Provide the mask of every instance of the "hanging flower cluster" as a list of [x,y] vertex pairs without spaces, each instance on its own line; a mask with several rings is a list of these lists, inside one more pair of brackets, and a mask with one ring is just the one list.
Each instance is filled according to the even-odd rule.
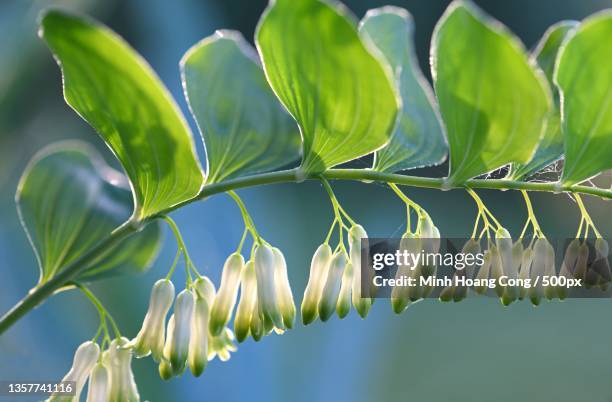
[[[75,396],[52,395],[49,401],[77,401],[88,381],[87,402],[134,402],[140,399],[131,368],[132,355],[139,359],[150,356],[158,363],[160,377],[166,380],[183,374],[188,368],[195,377],[200,376],[214,357],[226,362],[237,349],[234,341],[243,342],[249,337],[257,341],[272,333],[281,334],[295,325],[296,309],[283,253],[260,237],[241,199],[234,193],[230,193],[243,214],[245,230],[237,250],[225,260],[218,290],[209,278],[200,274],[191,261],[178,227],[170,218],[164,217],[174,232],[179,248],[167,276],[153,284],[148,308],[140,330],[132,341],[123,337],[109,313],[86,287],[76,284],[98,309],[101,324],[94,340],[83,343],[76,351],[72,367],[63,380],[75,382]],[[529,215],[523,231],[515,242],[474,191],[468,189],[479,209],[471,238],[463,245],[462,254],[481,254],[484,243],[483,264],[479,267],[474,263],[452,273],[484,283],[493,278],[496,286],[479,285],[472,288],[478,294],[493,293],[507,306],[517,300],[529,299],[536,306],[541,300],[567,297],[567,288],[562,286],[543,286],[534,279],[543,275],[582,279],[588,287],[598,287],[605,290],[612,279],[608,258],[608,243],[601,237],[578,196],[576,201],[582,211],[582,220],[575,239],[569,243],[558,274],[555,265],[555,251],[538,225],[527,193],[523,192]],[[362,270],[362,240],[369,238],[364,228],[353,220],[338,202],[328,182],[321,180],[331,200],[335,218],[324,241],[316,250],[312,258],[309,278],[301,304],[302,321],[306,326],[318,318],[325,322],[335,314],[340,318],[345,318],[353,307],[362,319],[368,315],[376,295],[372,270]],[[401,252],[434,254],[440,251],[440,232],[427,212],[403,193],[396,185],[390,184],[393,190],[406,205],[406,228],[399,245]],[[417,286],[397,286],[392,289],[390,300],[393,311],[399,314],[412,304],[432,295],[434,288],[417,280],[437,275],[437,264],[422,260],[414,267],[400,264],[394,278],[412,277]],[[438,297],[443,301],[461,301],[468,295],[468,287],[452,284],[442,289]],[[181,256],[185,259],[186,286],[177,296],[171,278]],[[501,276],[520,284],[529,279],[538,284],[534,286],[499,286]],[[591,252],[586,241],[591,230],[596,238],[594,245],[595,263],[587,263]],[[250,257],[246,263],[241,251],[249,234],[253,237]],[[417,215],[416,224],[411,224],[411,215]],[[100,345],[95,341],[102,336]]]
[[[62,380],[64,382],[74,382],[74,395],[52,394],[47,401],[56,402],[78,402],[84,387],[88,381],[87,402],[138,402],[140,398],[131,367],[132,353],[129,340],[121,336],[113,319],[88,289],[78,285],[97,307],[100,314],[101,323],[100,328],[93,341],[86,341],[78,347],[74,357],[72,367]],[[112,341],[108,328],[108,322],[112,327],[116,336]],[[94,340],[103,333],[102,347]]]

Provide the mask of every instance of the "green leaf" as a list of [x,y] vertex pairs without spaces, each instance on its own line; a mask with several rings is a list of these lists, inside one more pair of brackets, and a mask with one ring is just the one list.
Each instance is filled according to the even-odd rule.
[[291,116],[284,110],[268,84],[254,49],[244,40],[240,33],[229,31],[218,31],[213,35],[203,40],[188,51],[181,61],[182,77],[187,99],[205,142],[207,157],[207,183],[215,182],[239,176],[277,169],[299,159],[301,144],[298,128]]
[[[109,167],[94,150],[79,142],[65,142],[49,146],[38,153],[32,160],[24,172],[17,189],[16,200],[19,216],[37,257],[40,269],[40,283],[46,282],[83,253],[98,243],[129,218],[132,212],[132,196],[127,179],[123,175]],[[105,254],[85,267],[78,279],[92,279],[121,272],[146,270],[158,253],[161,235],[160,226],[153,222],[117,246],[107,250]]]
[[585,19],[563,47],[560,53],[555,74],[555,80],[561,92],[562,106],[562,127],[565,139],[565,162],[561,181],[565,186],[581,182],[605,170],[612,168],[612,14],[612,10],[607,10]]
[[413,43],[414,31],[414,23],[412,17],[405,9],[387,6],[379,9],[369,10],[360,25],[360,32],[368,36],[387,59],[394,73],[402,100],[402,107],[398,116],[398,121],[389,143],[383,148],[376,152],[373,169],[380,171],[393,172],[408,169],[439,164],[445,159],[447,152],[447,145],[434,97],[432,89],[420,70]]
[[94,21],[52,9],[44,15],[41,22],[40,34],[54,54],[63,72],[64,95],[68,104],[98,132],[119,159],[132,184],[135,201],[134,218],[142,219],[196,196],[202,184],[203,178],[188,125],[168,91],[148,64],[122,39],[106,27]]
[[432,74],[443,120],[446,126],[450,150],[449,186],[458,185],[473,177],[487,173],[510,163],[526,163],[531,159],[543,133],[544,123],[553,102],[542,72],[529,62],[526,52],[518,40],[500,24],[468,2],[454,1],[437,24],[432,41]]
[[366,46],[359,36],[355,20],[350,17],[344,9],[319,0],[277,0],[270,3],[259,23],[256,33],[256,41],[268,80],[274,91],[286,108],[298,122],[304,145],[302,169],[306,173],[320,172],[335,165],[356,159],[380,148],[387,143],[394,127],[399,101],[393,86],[390,71]]
[[561,125],[560,105],[559,94],[553,82],[553,76],[556,59],[560,48],[568,34],[578,25],[578,21],[562,21],[548,28],[533,52],[532,56],[537,62],[543,71],[552,90],[553,87],[554,102],[554,106],[548,118],[544,135],[538,146],[537,150],[530,162],[524,165],[514,164],[511,176],[515,180],[532,175],[559,159],[563,156],[564,140]]

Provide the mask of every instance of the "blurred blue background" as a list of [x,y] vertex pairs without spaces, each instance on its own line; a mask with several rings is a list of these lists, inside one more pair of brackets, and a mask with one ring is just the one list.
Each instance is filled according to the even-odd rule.
[[[433,301],[422,302],[396,317],[385,299],[376,302],[367,320],[360,320],[353,311],[346,319],[298,327],[283,336],[268,336],[258,343],[248,340],[228,362],[213,361],[200,379],[187,376],[164,383],[158,377],[157,368],[149,358],[133,363],[142,398],[151,401],[268,401],[499,401],[612,401],[611,301],[607,300],[574,300],[544,304],[537,309],[524,302],[505,308],[493,299],[472,299],[450,306]],[[4,0],[0,3],[0,264],[0,313],[6,311],[34,285],[38,277],[35,257],[19,224],[13,200],[17,180],[29,158],[44,145],[60,139],[79,138],[94,144],[113,163],[112,156],[90,127],[71,111],[62,99],[60,73],[48,51],[36,35],[36,18],[41,8],[54,4],[81,11],[102,20],[130,42],[150,62],[188,115],[180,84],[178,62],[184,52],[197,41],[221,28],[238,29],[251,40],[257,19],[267,3],[263,0],[128,0],[86,0],[40,1]],[[77,292],[66,292],[50,299],[0,337],[0,380],[53,380],[61,377],[70,366],[75,347],[95,333],[98,315],[88,302]],[[324,238],[333,217],[329,202],[320,184],[276,185],[240,191],[262,235],[285,252],[298,305],[307,279],[311,254]],[[174,213],[197,267],[217,281],[224,258],[235,249],[243,229],[240,213],[229,197],[219,195]],[[562,19],[579,19],[612,5],[610,0],[485,0],[476,2],[511,28],[531,48],[548,26]],[[166,273],[177,248],[169,232],[158,260],[146,275],[109,279],[92,286],[128,336],[135,336],[144,315],[152,282]],[[336,182],[335,189],[346,210],[366,227],[371,236],[386,237],[401,234],[405,207],[384,186]],[[476,209],[464,191],[407,190],[409,195],[428,209],[444,236],[461,237],[471,230]],[[405,7],[415,16],[418,52],[423,70],[428,74],[428,46],[433,27],[449,1],[440,0],[358,0],[345,2],[359,18],[367,9],[389,4]],[[533,194],[535,208],[545,232],[557,237],[573,236],[579,219],[577,209],[566,195]],[[481,192],[496,216],[516,234],[526,215],[520,193]],[[604,236],[612,238],[611,204],[598,199],[587,199],[587,205]],[[444,169],[433,169],[423,174],[443,175]],[[198,141],[200,155],[203,160],[203,148]],[[183,281],[178,273],[175,284]]]

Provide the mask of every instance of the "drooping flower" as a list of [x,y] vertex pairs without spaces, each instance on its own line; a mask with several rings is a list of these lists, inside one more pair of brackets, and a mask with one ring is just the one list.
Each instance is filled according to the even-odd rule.
[[256,248],[254,255],[254,265],[256,276],[258,299],[258,307],[262,317],[270,321],[275,326],[284,330],[284,324],[279,305],[275,281],[275,270],[276,262],[273,250],[270,246],[263,244]]
[[290,329],[293,327],[295,321],[296,309],[290,284],[288,277],[286,261],[282,252],[277,248],[272,248],[275,260],[275,285],[278,302],[283,322],[285,328]]
[[483,258],[483,263],[476,275],[475,278],[478,283],[478,286],[474,286],[474,291],[478,294],[483,295],[487,293],[488,289],[485,283],[489,280],[491,274],[492,258],[491,249],[487,249],[484,253]]
[[136,402],[140,401],[140,396],[134,378],[131,366],[132,356],[132,350],[128,347],[129,343],[128,338],[116,338],[111,343],[108,349],[103,355],[103,363],[108,367],[110,374],[110,381],[109,402]]
[[191,325],[191,331],[188,352],[188,364],[193,375],[197,377],[202,374],[207,364],[208,360],[209,326],[209,306],[206,298],[199,294],[195,294],[195,303],[192,316]]
[[[421,244],[424,256],[431,255],[438,253],[440,248],[440,234],[439,230],[434,224],[429,215],[425,214],[419,218],[420,237],[422,240]],[[413,274],[418,275],[416,278],[418,282],[420,276],[427,278],[436,275],[437,267],[435,259],[425,258],[425,263],[422,264],[413,271]],[[411,295],[411,300],[418,300],[418,298],[425,298],[430,294],[433,289],[433,286],[417,286],[412,288],[420,294]]]
[[84,385],[97,362],[101,350],[96,342],[88,341],[81,344],[77,349],[74,356],[73,363],[71,368],[61,381],[66,382],[74,382],[75,395],[68,398],[54,394],[47,400],[49,401],[56,402],[77,400],[78,401]]
[[224,265],[220,285],[211,308],[210,315],[210,331],[212,335],[219,335],[230,320],[233,309],[236,302],[240,281],[240,274],[244,265],[244,261],[243,256],[237,253],[233,253],[227,259]]
[[[528,247],[524,249],[521,259],[521,263],[519,273],[519,278],[523,284],[524,283],[531,278],[531,269],[533,261],[534,253],[532,247]],[[519,290],[519,300],[523,300],[527,296],[529,288],[522,286]]]
[[305,290],[301,307],[302,323],[306,325],[314,321],[318,315],[318,305],[323,287],[327,278],[327,274],[332,256],[332,250],[328,244],[323,244],[318,247],[313,256],[311,263],[309,279]]
[[159,364],[159,371],[160,377],[164,380],[168,380],[174,376],[175,374],[169,359],[170,359],[171,348],[174,340],[175,317],[173,313],[168,320],[166,332],[167,334],[163,351],[163,357]]
[[534,252],[530,274],[532,281],[532,286],[529,290],[529,296],[533,305],[539,305],[544,294],[544,289],[542,285],[542,278],[536,279],[539,277],[543,276],[546,271],[552,257],[552,262],[554,265],[554,252],[548,241],[544,238],[538,238],[534,244]]
[[353,272],[352,291],[352,303],[359,315],[363,318],[367,316],[374,300],[370,297],[362,297],[362,281],[365,280],[368,285],[372,283],[371,279],[372,273],[369,269],[367,278],[362,278],[363,272],[361,250],[361,240],[368,237],[368,236],[364,228],[360,225],[357,224],[352,226],[349,232],[349,254]]
[[[405,310],[411,303],[411,299],[410,294],[411,290],[411,286],[394,286],[391,292],[391,303],[393,311],[397,314],[399,314]],[[408,233],[404,235],[400,241],[399,247],[401,254],[407,253],[415,255],[421,252],[421,239],[410,233]],[[403,278],[412,278],[414,272],[418,267],[407,265],[400,265],[397,270],[395,277],[395,279],[399,281]]]
[[86,402],[106,402],[109,400],[110,392],[110,378],[109,371],[103,363],[98,363],[93,369],[90,375],[88,385],[88,392]]
[[138,334],[132,343],[136,357],[143,357],[152,354],[155,361],[159,361],[162,356],[165,339],[165,320],[174,298],[175,293],[174,286],[170,280],[162,279],[156,282],[153,287],[151,293],[149,307],[144,319],[142,327]]
[[585,285],[590,286],[599,286],[603,291],[607,290],[609,284],[612,279],[612,275],[610,269],[610,264],[608,259],[609,253],[609,247],[607,241],[602,238],[597,238],[594,243],[595,254],[595,258],[587,270],[585,278]]
[[[477,263],[474,261],[470,263],[466,262],[462,268],[456,267],[453,274],[453,285],[445,287],[441,292],[439,297],[441,301],[451,301],[458,302],[466,298],[467,294],[467,287],[462,285],[457,284],[455,277],[472,278]],[[476,239],[472,237],[463,247],[460,254],[465,256],[470,255],[478,255],[481,251],[480,242]]]
[[251,320],[253,314],[258,314],[257,309],[257,286],[253,262],[249,261],[242,270],[240,282],[240,298],[234,320],[234,330],[237,341],[242,342],[247,338],[250,332]]
[[[503,228],[499,228],[495,234],[495,240],[497,248],[499,252],[500,268],[503,274],[509,278],[507,279],[516,280],[518,277],[518,265],[515,259],[518,259],[518,255],[522,255],[522,243],[518,242],[513,244],[511,236],[507,229]],[[503,305],[509,305],[517,299],[520,291],[514,286],[504,286],[501,290],[501,300]]]
[[338,251],[333,256],[329,268],[326,280],[321,295],[318,306],[318,315],[323,322],[327,321],[333,314],[337,303],[340,291],[343,273],[347,263],[347,259],[343,251]]
[[264,318],[261,312],[260,304],[261,302],[257,297],[253,306],[253,310],[251,315],[250,330],[251,335],[256,342],[260,340],[263,336],[265,331],[264,324]]
[[336,306],[336,312],[339,318],[343,318],[347,316],[350,311],[351,303],[351,295],[353,280],[353,275],[354,275],[352,263],[349,261],[346,265],[342,278],[340,291],[338,299]]
[[179,375],[184,371],[189,349],[189,343],[191,332],[191,323],[194,306],[194,298],[191,291],[185,289],[177,296],[174,309],[174,326],[169,349],[169,356],[165,356],[170,362],[174,374]]

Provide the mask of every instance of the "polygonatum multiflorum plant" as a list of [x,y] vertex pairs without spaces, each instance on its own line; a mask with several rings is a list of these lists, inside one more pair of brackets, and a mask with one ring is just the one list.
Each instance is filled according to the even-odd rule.
[[[595,271],[587,267],[585,238],[595,238],[596,253],[607,258],[608,248],[583,204],[581,193],[610,200],[612,189],[594,185],[594,177],[612,167],[612,11],[603,11],[580,21],[564,21],[552,26],[531,53],[504,26],[467,1],[453,1],[438,23],[431,42],[432,89],[418,66],[412,41],[414,24],[407,10],[391,7],[370,10],[359,22],[342,5],[320,0],[273,0],[261,17],[252,47],[235,31],[220,31],[194,45],[179,62],[184,92],[207,152],[203,171],[188,124],[166,88],[146,62],[119,36],[92,19],[58,10],[48,10],[40,19],[40,35],[61,67],[65,101],[96,130],[120,162],[124,172],[113,171],[90,147],[74,142],[51,145],[35,156],[22,176],[16,195],[18,211],[39,263],[40,280],[30,293],[0,320],[0,334],[39,303],[60,290],[79,289],[98,309],[101,324],[93,339],[79,346],[65,380],[75,381],[76,397],[51,396],[51,400],[77,400],[87,380],[87,401],[139,401],[139,395],[130,367],[132,358],[152,357],[159,365],[159,374],[165,380],[189,370],[198,377],[213,357],[226,361],[237,343],[291,330],[298,314],[282,251],[264,239],[235,189],[279,182],[320,181],[330,198],[334,214],[330,229],[312,258],[310,277],[300,305],[303,324],[348,315],[352,307],[365,319],[375,298],[363,296],[360,241],[368,235],[340,204],[329,183],[339,179],[385,183],[406,206],[406,230],[402,239],[428,251],[439,249],[440,233],[427,211],[405,195],[402,186],[465,191],[474,199],[479,212],[465,250],[486,250],[482,269],[457,273],[483,279],[503,275],[524,279],[545,271],[582,279],[591,286],[606,287],[611,278],[609,268]],[[228,257],[217,286],[200,273],[190,257],[179,229],[168,214],[180,207],[219,193],[228,193],[243,214],[245,230],[235,252]],[[110,275],[145,270],[155,258],[160,244],[160,224],[169,224],[179,247],[166,277],[155,282],[141,331],[127,338],[86,284]],[[560,268],[555,267],[553,248],[537,221],[529,199],[529,191],[565,193],[576,202],[582,217],[575,240],[570,243]],[[529,213],[524,230],[513,238],[474,191],[482,189],[521,190]],[[495,289],[504,305],[525,297],[538,305],[542,299],[565,298],[564,289]],[[397,313],[431,293],[428,287],[393,290],[390,304]],[[447,178],[418,177],[397,173],[420,167],[437,165],[449,160]],[[346,169],[338,166],[370,154],[374,156],[370,169]],[[468,289],[448,287],[440,295],[441,300],[462,300]],[[172,280],[176,266],[185,266],[187,281],[177,288]],[[433,275],[437,266],[423,264],[405,275]],[[540,178],[541,171],[562,173],[550,180]]]

